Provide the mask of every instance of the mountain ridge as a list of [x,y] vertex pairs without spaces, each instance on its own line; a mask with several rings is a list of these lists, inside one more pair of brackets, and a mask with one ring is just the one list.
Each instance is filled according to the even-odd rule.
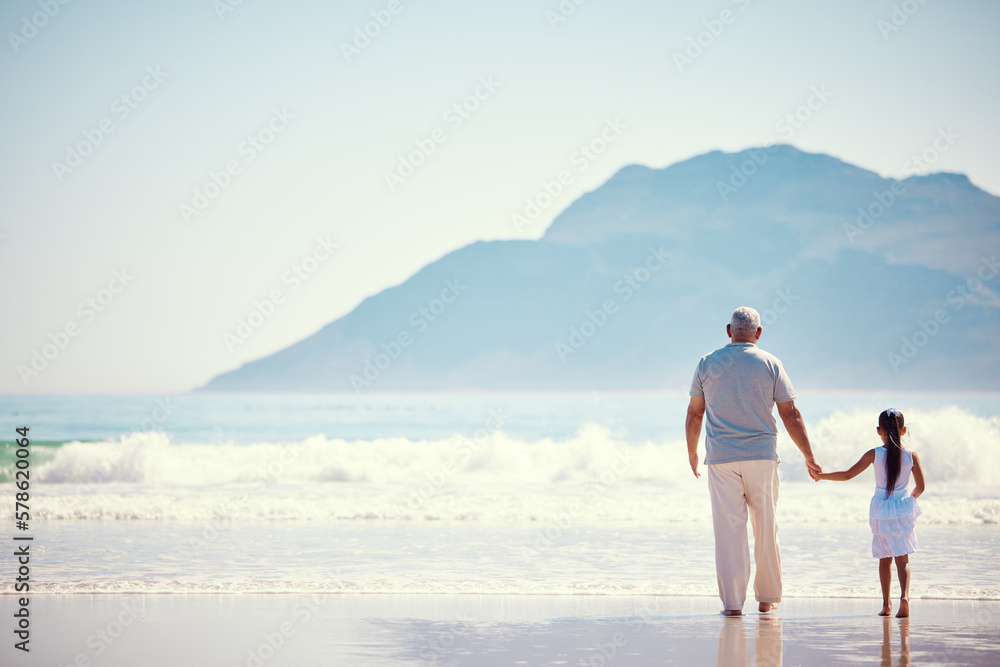
[[[792,377],[823,388],[914,387],[1000,389],[995,375],[1000,349],[988,333],[1000,323],[996,283],[987,281],[957,309],[946,297],[1000,247],[1000,199],[979,189],[961,174],[938,173],[893,180],[829,155],[779,145],[730,153],[715,150],[659,169],[637,164],[623,166],[602,185],[568,204],[539,239],[478,241],[443,255],[403,282],[367,298],[352,311],[290,347],[213,378],[201,391],[332,391],[645,389],[683,388],[705,345],[724,345],[724,322],[736,305],[756,305],[765,318],[764,346],[797,368]],[[942,308],[949,319],[908,359],[906,343]],[[439,293],[448,279],[467,286],[450,303],[442,301]],[[838,363],[816,352],[816,345],[842,347],[845,359]],[[672,256],[638,282],[652,252]],[[830,334],[845,318],[853,322],[850,331]],[[433,306],[433,321],[412,314]],[[595,332],[581,339],[580,330],[589,320]],[[640,287],[615,289],[630,280]]]

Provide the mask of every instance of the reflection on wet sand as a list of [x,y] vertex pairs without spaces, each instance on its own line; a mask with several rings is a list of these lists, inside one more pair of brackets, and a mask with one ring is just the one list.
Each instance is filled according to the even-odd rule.
[[[881,647],[881,667],[893,667],[892,636],[892,619],[886,616],[883,620],[883,637]],[[909,631],[909,618],[898,619],[900,632],[900,650],[899,661],[896,667],[907,667],[911,664],[910,660]]]
[[762,616],[756,617],[754,644],[754,663],[750,662],[750,650],[745,623],[751,623],[750,618],[741,616],[724,618],[718,646],[717,667],[750,667],[752,663],[757,667],[778,667],[782,666],[783,641],[781,620],[776,616]]

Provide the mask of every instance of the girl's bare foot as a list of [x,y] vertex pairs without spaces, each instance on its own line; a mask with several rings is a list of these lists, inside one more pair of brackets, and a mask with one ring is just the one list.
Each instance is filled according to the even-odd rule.
[[885,602],[883,608],[878,614],[880,616],[889,616],[891,613],[891,605],[889,602]]
[[777,608],[778,604],[776,603],[765,602],[761,602],[759,605],[759,612],[766,613],[773,610]]
[[897,618],[905,618],[909,616],[908,599],[904,598],[900,598],[900,606],[899,610],[896,615]]
[[726,616],[742,616],[742,609],[736,609],[734,610],[723,610],[721,613]]

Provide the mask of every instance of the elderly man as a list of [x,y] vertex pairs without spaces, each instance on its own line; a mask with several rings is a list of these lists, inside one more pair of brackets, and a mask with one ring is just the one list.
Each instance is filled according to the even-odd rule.
[[756,568],[754,589],[760,612],[767,612],[777,607],[781,597],[781,571],[775,511],[778,494],[775,405],[789,435],[804,455],[810,476],[822,471],[813,456],[803,420],[794,403],[795,393],[780,359],[756,347],[762,333],[759,314],[752,308],[740,307],[734,313],[726,330],[731,343],[703,357],[699,363],[693,379],[686,421],[686,437],[690,464],[695,477],[700,477],[698,470],[698,445],[703,419],[707,413],[705,463],[707,467],[713,515],[717,576],[720,595],[727,615],[741,615],[750,576],[750,565],[747,529],[748,508],[755,541],[754,557]]

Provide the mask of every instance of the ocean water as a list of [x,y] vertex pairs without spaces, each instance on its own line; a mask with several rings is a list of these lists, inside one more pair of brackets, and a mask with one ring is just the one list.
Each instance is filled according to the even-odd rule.
[[[194,395],[150,397],[0,397],[0,511],[9,518],[14,510],[14,428],[28,425],[32,441],[30,513],[33,592],[306,592],[317,591],[435,593],[716,595],[713,543],[706,479],[695,480],[688,467],[682,427],[687,398],[679,394],[577,394],[549,395]],[[879,442],[874,430],[879,411],[892,405],[905,413],[910,445],[922,458],[928,483],[918,524],[918,552],[911,557],[914,597],[1000,599],[995,569],[1000,553],[1000,396],[884,396],[835,394],[799,398],[818,460],[828,470],[846,468]],[[876,561],[871,557],[867,510],[874,484],[871,470],[848,483],[810,482],[792,442],[781,433],[779,522],[786,596],[878,597]]]

